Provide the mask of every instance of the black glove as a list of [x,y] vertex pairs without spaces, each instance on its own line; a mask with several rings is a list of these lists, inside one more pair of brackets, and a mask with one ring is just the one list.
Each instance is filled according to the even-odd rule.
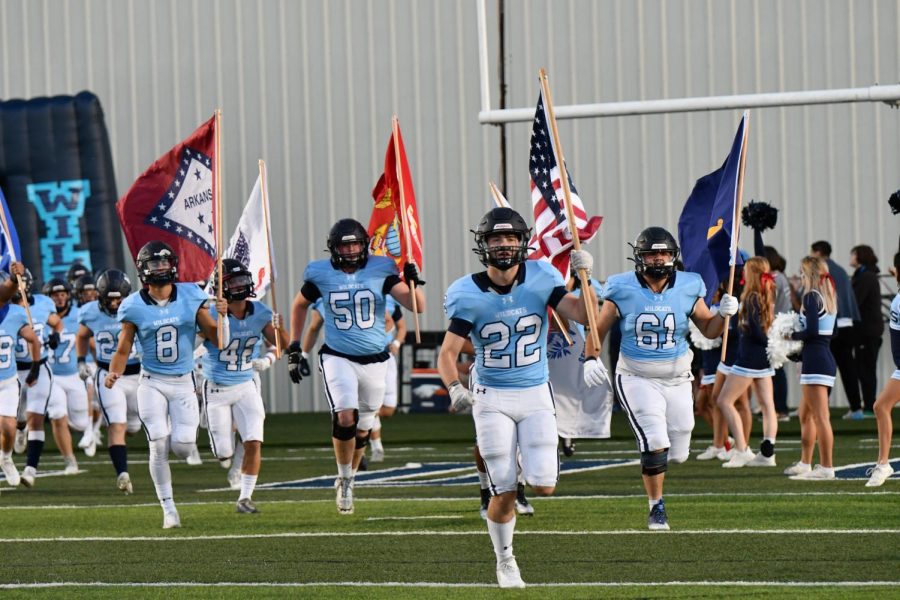
[[30,386],[32,384],[37,380],[40,374],[41,363],[37,362],[32,362],[28,375],[26,376],[25,383]]
[[60,340],[60,335],[57,331],[52,331],[48,337],[47,345],[51,350],[55,350],[59,346]]
[[412,263],[406,263],[403,268],[404,281],[408,284],[413,283],[417,286],[424,286],[426,282],[420,279],[416,266]]
[[293,384],[299,384],[303,376],[310,376],[310,371],[308,363],[303,356],[300,343],[295,341],[288,346],[288,351],[289,374]]

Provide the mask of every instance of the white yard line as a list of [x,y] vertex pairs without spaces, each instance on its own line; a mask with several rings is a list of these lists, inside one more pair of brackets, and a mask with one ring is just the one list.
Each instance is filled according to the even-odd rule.
[[394,521],[417,520],[426,520],[435,519],[439,520],[450,519],[460,519],[464,518],[464,515],[424,515],[422,516],[399,516],[377,517],[371,517],[365,518],[365,521]]

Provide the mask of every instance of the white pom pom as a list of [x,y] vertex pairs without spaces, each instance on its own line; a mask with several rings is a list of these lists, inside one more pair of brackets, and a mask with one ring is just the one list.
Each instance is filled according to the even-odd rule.
[[706,338],[697,327],[692,320],[688,319],[691,341],[696,348],[700,350],[710,350],[721,347],[722,341],[721,336],[714,339]]
[[791,339],[791,333],[800,330],[800,316],[794,312],[776,314],[768,333],[767,353],[770,365],[776,369],[782,367],[787,360],[789,355],[796,354],[802,350],[803,342]]

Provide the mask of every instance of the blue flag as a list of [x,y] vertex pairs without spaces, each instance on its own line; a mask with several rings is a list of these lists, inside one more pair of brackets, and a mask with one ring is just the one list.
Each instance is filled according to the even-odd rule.
[[[0,235],[0,270],[9,272],[13,254],[10,252],[9,241],[12,243],[15,257],[21,261],[21,249],[18,236],[4,194],[0,188],[0,204],[5,215],[6,222],[10,231],[2,231],[2,235]],[[0,229],[2,229],[2,224],[0,224]]]
[[737,255],[736,264],[742,264],[741,256],[737,251],[737,236],[732,240],[732,230],[737,221],[737,196],[741,154],[743,150],[745,129],[749,115],[745,112],[737,130],[730,153],[720,168],[698,180],[682,211],[678,225],[679,242],[685,270],[701,274],[707,289],[706,302],[710,302],[721,282],[728,279],[732,257]]

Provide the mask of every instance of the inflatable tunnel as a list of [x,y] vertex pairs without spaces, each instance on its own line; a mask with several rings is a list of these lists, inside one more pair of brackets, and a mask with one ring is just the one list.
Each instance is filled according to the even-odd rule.
[[23,256],[19,258],[30,268],[36,280],[45,281],[54,276],[64,276],[72,262],[80,261],[95,272],[110,267],[120,268],[124,264],[120,228],[115,209],[117,195],[111,151],[102,109],[98,98],[90,92],[82,92],[74,96],[43,97],[26,100],[0,101],[0,186],[6,198],[20,240]]

